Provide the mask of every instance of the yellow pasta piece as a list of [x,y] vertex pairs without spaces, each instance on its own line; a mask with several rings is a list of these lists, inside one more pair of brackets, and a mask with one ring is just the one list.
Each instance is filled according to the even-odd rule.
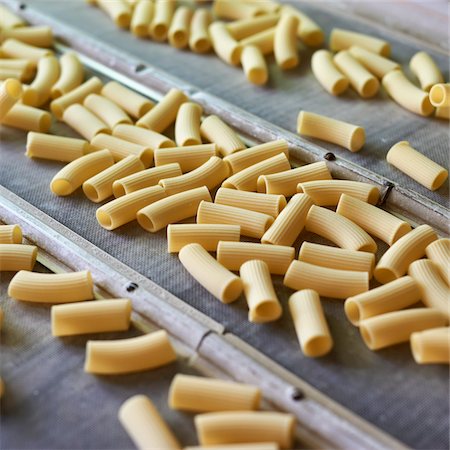
[[162,167],[169,164],[178,163],[183,173],[189,172],[200,167],[200,166],[204,164],[212,157],[216,156],[217,153],[216,148],[216,144],[203,144],[201,145],[195,145],[182,147],[164,148],[156,149],[154,154],[155,162],[155,166]]
[[401,68],[400,64],[376,53],[356,45],[352,45],[348,50],[351,55],[361,64],[374,75],[381,79],[388,73],[393,70],[397,70]]
[[298,116],[297,133],[326,141],[343,147],[353,152],[359,152],[365,143],[365,131],[362,127],[345,122],[321,115],[301,110]]
[[[443,279],[450,285],[450,239],[445,238],[436,240],[426,247],[425,251],[427,258],[433,261],[438,268]],[[1,237],[0,240],[1,243]]]
[[421,225],[403,236],[394,243],[384,254],[379,261],[375,269],[374,274],[375,278],[381,283],[387,283],[396,279],[404,275],[407,271],[410,264],[416,260],[424,256],[426,247],[438,238],[435,232],[429,225]]
[[89,271],[82,271],[78,272],[57,274],[39,273],[21,270],[14,276],[9,285],[8,290],[8,295],[14,299],[32,302],[57,303],[75,302],[93,299],[93,282],[92,277]]
[[284,153],[288,159],[289,157],[289,151],[287,142],[281,138],[280,140],[272,141],[230,154],[224,157],[224,160],[230,165],[232,173],[234,174],[255,164],[279,154],[280,153]]
[[65,94],[80,86],[83,80],[84,74],[84,69],[76,54],[72,52],[64,54],[59,60],[61,72],[58,79],[51,89],[51,98],[54,99],[60,97]]
[[329,240],[342,248],[369,252],[374,253],[377,251],[377,245],[373,239],[361,228],[350,220],[323,207],[313,205],[309,210],[307,217],[305,226],[306,230],[319,235]]
[[53,35],[51,27],[46,26],[26,26],[24,27],[6,28],[2,28],[0,35],[0,40],[3,41],[9,38],[15,39],[22,42],[38,47],[53,47]]
[[130,24],[131,18],[131,9],[127,2],[123,0],[95,0],[96,4],[111,18],[118,27],[123,28],[128,28]]
[[[136,125],[140,127],[146,128],[159,133],[163,131],[172,124],[175,120],[179,109],[182,104],[188,101],[187,96],[180,90],[172,88],[159,103],[158,103],[148,112],[137,121]],[[166,1],[168,0],[161,0]]]
[[297,33],[300,38],[307,46],[316,47],[320,46],[324,40],[324,33],[317,23],[315,22],[308,16],[301,11],[296,8],[289,5],[284,5],[282,8],[282,13],[294,14],[299,20],[299,24],[298,28]]
[[132,120],[115,102],[110,100],[107,98],[97,94],[90,94],[84,99],[83,105],[91,111],[112,129],[117,125],[122,124],[132,124]]
[[265,232],[273,222],[274,218],[266,214],[247,210],[240,208],[214,203],[210,203],[205,201],[200,203],[197,214],[197,223],[204,224],[223,224],[240,225],[241,229],[241,235],[259,239]]
[[392,146],[386,156],[386,160],[395,167],[428,189],[433,191],[439,189],[448,178],[448,170],[431,160],[411,146],[408,141],[401,141]]
[[125,429],[137,448],[141,450],[150,449],[181,450],[181,446],[174,435],[149,398],[143,395],[135,395],[124,402],[120,408],[118,414],[120,422]]
[[235,40],[241,40],[258,33],[274,27],[278,22],[281,15],[273,13],[252,18],[248,18],[234,21],[227,24],[226,26],[229,32]]
[[269,14],[275,13],[280,10],[281,6],[277,1],[271,0],[242,0],[246,3],[259,5],[258,6],[258,8],[262,10],[265,14],[263,15],[265,16]]
[[59,196],[67,196],[74,192],[77,188],[81,187],[84,182],[113,165],[114,161],[113,157],[110,151],[105,149],[81,157],[68,164],[57,173],[53,178],[50,184],[50,188],[53,193]]
[[104,332],[121,331],[128,330],[130,323],[130,319],[132,308],[131,300],[127,299],[111,299],[107,300],[95,301],[70,304],[58,305],[51,307],[51,323],[53,336],[65,336]]
[[412,333],[410,337],[411,350],[415,361],[419,364],[441,363],[448,364],[450,361],[450,327],[441,327]]
[[0,89],[0,122],[4,118],[14,105],[19,101],[22,96],[23,91],[21,82],[12,78],[6,80],[1,84]]
[[0,48],[1,53],[3,57],[25,59],[31,60],[37,62],[44,57],[53,55],[53,51],[49,49],[45,49],[34,46],[20,41],[16,39],[10,39],[5,40],[2,44]]
[[32,271],[35,264],[37,256],[37,247],[32,245],[14,244],[7,243],[3,244],[0,244],[0,272],[5,271],[18,271],[23,270]]
[[354,32],[349,30],[338,28],[333,28],[330,35],[330,49],[335,52],[342,50],[346,50],[352,46],[357,45],[368,50],[386,57],[390,56],[391,49],[390,45],[387,41],[362,33]]
[[260,412],[215,412],[200,414],[195,417],[195,424],[200,444],[204,446],[209,445],[217,445],[240,443],[238,444],[265,442],[275,442],[283,449],[292,448],[295,425],[295,418],[290,414],[276,412],[262,411]]
[[[208,29],[213,49],[219,58],[225,62],[232,65],[239,65],[242,50],[241,43],[237,41],[232,37],[227,28],[225,23],[216,21],[211,24]],[[232,7],[234,9],[234,3]]]
[[258,47],[252,45],[248,45],[243,47],[241,55],[241,63],[245,74],[247,79],[252,83],[258,85],[262,85],[266,83],[268,79],[268,69],[267,64],[261,51]]
[[8,68],[0,68],[0,81],[11,79],[14,79],[22,82],[26,80],[26,75],[24,69]]
[[437,107],[435,113],[435,117],[446,120],[450,120],[450,107]]
[[290,69],[296,67],[300,61],[297,46],[297,31],[299,23],[299,19],[295,15],[287,14],[282,14],[282,15],[275,28],[274,44],[274,51],[275,59],[279,67],[284,70]]
[[104,375],[121,374],[145,371],[166,365],[176,360],[176,354],[170,342],[167,332],[164,329],[141,336],[132,338],[117,340],[94,341],[89,340],[86,345],[86,356],[84,368],[85,372]]
[[153,18],[150,25],[150,34],[153,39],[161,42],[166,40],[171,21],[175,10],[175,0],[157,0],[154,4],[154,13]]
[[238,299],[242,292],[243,286],[240,278],[231,272],[222,265],[213,257],[198,243],[192,243],[183,247],[179,252],[179,259],[185,268],[192,276],[196,280],[215,297],[224,303],[230,303]]
[[363,293],[347,298],[344,305],[347,318],[354,326],[359,326],[360,321],[367,319],[371,317],[403,309],[413,305],[421,299],[421,292],[418,285],[412,277],[405,276],[398,279]]
[[0,72],[10,70],[14,71],[16,70],[20,72],[20,75],[17,77],[22,81],[28,81],[34,77],[36,70],[37,64],[35,61],[26,59],[4,59],[0,58]]
[[45,133],[49,131],[52,122],[52,118],[50,113],[41,109],[36,108],[18,103],[16,103],[1,120],[2,125],[5,125],[27,131],[33,131]]
[[151,22],[153,17],[154,9],[154,4],[152,0],[139,0],[134,9],[133,12],[130,25],[130,30],[135,36],[143,38],[149,36],[150,30],[149,30]]
[[172,223],[176,223],[180,221],[196,215],[199,204],[212,201],[209,191],[205,186],[193,189],[173,195],[158,201],[140,210],[137,215],[138,223],[146,230],[152,232],[158,231]]
[[430,102],[428,93],[421,90],[409,80],[401,70],[395,70],[387,73],[382,79],[382,85],[392,99],[402,107],[416,114],[424,116],[432,115],[434,108]]
[[190,24],[192,17],[193,13],[192,9],[186,6],[181,6],[176,9],[174,14],[173,19],[168,32],[168,38],[169,42],[173,47],[181,49],[187,47],[189,39],[189,34]]
[[0,225],[0,244],[22,244],[22,231],[19,225],[14,224],[12,225]]
[[114,136],[127,141],[155,149],[162,148],[175,147],[175,143],[167,137],[154,131],[131,125],[122,124],[116,126],[113,131],[113,136]]
[[4,5],[0,5],[0,28],[5,29],[11,28],[22,27],[26,25],[25,21]]
[[170,388],[168,401],[169,405],[172,409],[197,412],[228,411],[242,411],[259,409],[261,397],[261,393],[260,389],[254,386],[230,381],[181,374],[177,374],[173,379]]
[[323,88],[331,94],[336,96],[341,94],[346,91],[349,85],[349,80],[336,66],[333,60],[333,55],[330,51],[322,49],[313,53],[311,60],[311,68],[314,75]]
[[433,85],[444,82],[443,76],[439,68],[435,62],[428,53],[421,51],[415,54],[414,54],[410,61],[409,65],[410,69],[418,79],[422,90],[429,92]]
[[367,232],[372,235],[391,245],[403,236],[411,231],[410,224],[381,209],[367,203],[353,196],[343,193],[340,198],[337,207],[336,212],[350,220]]
[[360,330],[362,338],[369,349],[376,350],[404,342],[408,342],[413,333],[432,328],[441,327],[447,324],[448,320],[444,314],[437,310],[429,308],[415,308],[391,312],[366,319],[360,322]]
[[295,250],[293,247],[244,242],[234,242],[222,241],[218,243],[217,252],[217,260],[228,269],[234,271],[238,271],[245,262],[252,260],[258,260],[263,261],[267,264],[269,271],[273,274],[284,275],[295,256]]
[[348,79],[351,85],[362,98],[370,98],[376,95],[380,86],[378,79],[373,75],[356,59],[352,55],[348,50],[342,50],[334,56],[334,62],[339,69]]
[[213,7],[212,11],[215,16],[222,19],[226,19],[235,20],[251,18],[261,15],[266,12],[256,4],[226,0],[214,0]]
[[191,50],[197,53],[204,53],[208,52],[211,48],[211,41],[209,35],[208,29],[211,21],[211,16],[209,10],[205,8],[200,8],[195,10],[191,22],[189,42],[189,46]]
[[254,46],[258,48],[263,55],[271,55],[274,51],[274,43],[276,27],[273,27],[266,30],[257,33],[243,39],[239,41],[240,46],[241,49],[247,46]]
[[95,115],[82,105],[75,103],[64,110],[62,120],[73,129],[86,139],[90,141],[98,134],[110,133],[108,126]]
[[430,101],[432,105],[438,108],[450,108],[450,83],[440,83],[432,86],[430,90],[429,97]]
[[202,144],[200,133],[200,121],[203,110],[201,106],[195,103],[187,102],[181,105],[178,112],[175,124],[175,140],[178,146],[190,146]]
[[207,446],[189,446],[184,448],[184,450],[279,450],[280,446],[276,443],[263,442],[265,443],[253,443],[241,444],[243,443],[235,444],[230,444]]
[[263,260],[250,260],[241,265],[240,270],[240,274],[242,281],[244,292],[249,309],[248,320],[257,323],[264,323],[277,320],[282,314],[282,309],[273,285],[268,265]]

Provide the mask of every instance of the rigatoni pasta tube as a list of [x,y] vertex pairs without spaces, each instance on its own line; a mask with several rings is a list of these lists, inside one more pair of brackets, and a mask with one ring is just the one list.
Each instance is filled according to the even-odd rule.
[[240,235],[240,225],[211,224],[169,224],[167,228],[167,235],[168,253],[178,252],[186,245],[193,243],[200,244],[206,251],[216,251],[219,241],[239,241]]
[[0,67],[0,81],[6,80],[9,79],[15,79],[23,82],[32,78],[32,75],[28,75],[23,68],[8,68]]
[[334,63],[333,59],[333,55],[330,51],[322,49],[315,52],[314,53],[311,58],[311,68],[314,75],[323,88],[333,95],[339,95],[347,89],[349,85],[349,81],[343,73],[339,71],[339,70]]
[[450,83],[440,83],[434,85],[431,89],[429,94],[429,98],[432,105],[439,108],[450,108]]
[[53,46],[53,36],[52,29],[48,26],[25,26],[27,27],[7,28],[2,28],[0,35],[0,40],[3,41],[8,38],[12,38],[20,41],[37,47],[41,47],[48,48]]
[[233,271],[238,271],[245,262],[252,260],[260,260],[265,262],[269,269],[270,273],[275,274],[284,275],[293,259],[294,259],[295,251],[294,247],[244,242],[234,242],[220,241],[217,250],[217,260],[227,268]]
[[19,225],[14,224],[12,225],[0,225],[0,244],[22,244],[22,231]]
[[93,282],[92,277],[89,271],[82,271],[78,272],[57,274],[39,273],[21,270],[14,276],[9,285],[8,290],[8,295],[14,299],[33,302],[58,303],[75,302],[93,299]]
[[25,59],[32,60],[38,62],[42,58],[48,56],[53,55],[53,51],[49,49],[45,49],[34,46],[20,41],[16,39],[9,38],[5,40],[2,44],[0,48],[2,55],[11,58]]
[[176,194],[160,200],[140,210],[137,215],[138,222],[146,231],[154,232],[158,231],[171,223],[175,223],[196,215],[199,204],[212,201],[209,191],[205,186],[197,188]]
[[120,422],[127,432],[136,447],[141,450],[151,449],[180,450],[181,446],[174,435],[149,398],[143,395],[135,395],[124,402],[120,408],[118,414]]
[[26,22],[20,17],[13,12],[8,8],[6,6],[0,5],[0,27],[5,29],[25,26]]
[[410,224],[381,209],[367,203],[350,195],[344,194],[341,195],[336,211],[338,214],[345,217],[353,222],[367,232],[372,235],[391,245],[404,235],[411,231]]
[[0,272],[5,271],[18,271],[23,270],[32,271],[35,264],[37,256],[37,247],[32,245],[15,244],[11,244],[0,244]]
[[360,227],[348,219],[326,208],[313,205],[309,210],[307,217],[305,226],[306,230],[319,235],[329,240],[342,248],[352,250],[365,251],[373,253],[377,252],[377,245],[373,239]]
[[176,355],[165,330],[161,330],[138,337],[118,340],[93,341],[91,340],[86,343],[86,356],[84,368],[85,372],[104,375],[120,374],[138,372],[152,369],[166,365],[176,360]]
[[186,102],[181,105],[178,111],[175,124],[175,140],[178,146],[190,146],[202,144],[200,133],[200,121],[203,110],[200,105],[192,102]]
[[422,90],[429,92],[433,85],[440,83],[443,83],[444,79],[442,74],[439,68],[435,62],[427,52],[421,51],[415,54],[414,54],[410,61],[409,66],[411,71],[415,74],[419,81]]
[[359,46],[353,45],[348,50],[353,57],[357,60],[368,70],[377,77],[381,79],[389,72],[393,70],[397,70],[401,68],[400,64],[382,56],[376,53]]
[[386,156],[388,163],[394,166],[422,185],[433,191],[439,189],[448,178],[448,170],[431,160],[411,146],[408,141],[401,141],[392,146]]
[[168,33],[168,38],[170,45],[176,48],[184,48],[188,45],[190,24],[191,19],[193,14],[192,9],[186,6],[179,6],[176,10],[173,17]]
[[283,70],[294,68],[298,65],[300,61],[297,48],[297,29],[299,24],[299,20],[295,15],[283,14],[282,15],[275,28],[274,44],[274,53],[277,64]]
[[79,104],[73,104],[64,110],[62,120],[73,129],[86,139],[90,141],[98,134],[103,133],[110,133],[110,129],[108,128],[107,124],[100,120],[98,117],[83,106]]
[[191,22],[189,41],[189,46],[191,50],[197,53],[204,53],[208,52],[211,48],[211,41],[209,35],[208,28],[211,21],[211,16],[209,10],[205,8],[197,8],[194,12]]
[[114,136],[127,141],[155,149],[162,148],[175,147],[175,143],[169,138],[161,134],[154,131],[131,125],[121,124],[115,127],[113,131],[113,136]]
[[435,241],[426,247],[425,251],[427,258],[431,260],[435,263],[439,270],[441,275],[448,285],[450,285],[450,239],[446,238],[442,238]]
[[274,0],[244,0],[246,3],[251,4],[257,5],[260,10],[266,15],[272,14],[277,12],[281,9],[281,4]]
[[228,0],[215,0],[213,6],[213,12],[216,17],[226,19],[236,20],[255,17],[264,14],[264,10],[258,7],[258,5],[249,3],[241,2],[236,2]]
[[261,394],[260,389],[255,386],[225,380],[201,377],[181,374],[177,374],[173,379],[170,386],[168,403],[171,408],[176,410],[200,412],[223,411],[242,411],[259,409]]
[[6,80],[1,84],[0,89],[0,122],[11,109],[20,99],[23,93],[22,84],[17,80],[11,78]]
[[444,314],[437,310],[429,308],[416,308],[399,311],[391,312],[366,319],[360,322],[360,330],[362,338],[369,349],[374,350],[378,350],[390,346],[409,341],[410,337],[412,333],[446,325],[448,320]]
[[176,2],[173,0],[157,0],[154,4],[154,14],[150,26],[150,34],[153,39],[161,42],[166,40],[168,32],[173,16],[175,10]]
[[388,57],[391,50],[390,45],[387,41],[362,33],[354,32],[349,30],[338,28],[333,28],[330,37],[330,49],[335,52],[347,49],[354,45],[357,45],[375,53]]
[[128,28],[131,20],[131,9],[127,2],[123,0],[95,0],[96,4],[111,18],[118,27],[123,28]]
[[60,97],[81,85],[84,75],[84,70],[82,64],[75,53],[69,52],[62,55],[59,61],[60,65],[60,73],[59,77],[51,89],[51,97],[54,99]]
[[300,111],[298,118],[297,129],[298,133],[323,140],[343,147],[353,152],[359,151],[365,143],[365,131],[362,127],[324,116],[305,111]]
[[250,36],[243,39],[239,42],[241,49],[247,46],[254,46],[258,48],[263,55],[269,55],[273,53],[274,49],[275,27],[262,31]]
[[27,131],[33,131],[46,133],[50,129],[52,122],[52,117],[50,113],[41,109],[36,108],[18,103],[16,103],[3,118],[1,124]]
[[403,309],[413,305],[421,299],[421,292],[418,285],[412,277],[408,276],[404,276],[396,280],[363,293],[347,298],[344,305],[346,315],[349,321],[355,326],[359,326],[360,321],[386,313]]
[[386,283],[394,280],[406,274],[410,264],[416,260],[424,256],[426,247],[438,238],[435,232],[429,225],[421,225],[403,236],[394,243],[384,254],[379,261],[375,269],[374,274],[375,278],[381,283]]
[[[18,78],[22,81],[28,81],[34,77],[37,63],[35,61],[24,59],[6,59],[0,58],[0,73],[7,73],[8,70],[21,72],[19,73],[21,74],[12,78]],[[4,79],[8,78],[7,75]]]
[[132,308],[131,300],[127,299],[110,299],[104,300],[77,303],[73,304],[56,305],[51,308],[51,323],[53,336],[65,336],[104,332],[121,331],[128,330],[130,323],[130,319]]
[[419,364],[424,364],[439,363],[448,364],[450,361],[450,327],[440,327],[418,332],[412,333],[410,337],[411,350],[415,361]]
[[83,100],[83,105],[91,111],[112,129],[117,125],[125,123],[132,124],[132,120],[130,118],[116,103],[101,95],[95,94],[90,94]]
[[255,34],[273,27],[276,25],[280,17],[280,15],[276,13],[267,14],[252,18],[241,19],[231,22],[226,25],[228,30],[235,40],[241,40],[247,37],[251,36]]
[[258,47],[252,45],[248,45],[243,47],[241,55],[241,63],[245,74],[247,79],[252,83],[258,85],[262,85],[266,83],[268,79],[268,69],[267,64],[262,53]]
[[261,260],[250,260],[241,265],[240,270],[240,274],[242,281],[245,295],[249,309],[248,317],[249,321],[257,323],[264,323],[277,320],[282,315],[282,309],[272,283],[270,272],[267,264]]
[[140,0],[136,5],[133,12],[130,25],[130,29],[132,33],[136,36],[141,38],[149,36],[150,30],[149,30],[151,21],[152,21],[154,10],[154,4],[152,0]]
[[178,163],[183,173],[189,172],[199,167],[208,161],[211,157],[216,156],[216,144],[202,144],[200,145],[195,145],[182,147],[164,148],[156,149],[154,154],[155,162],[155,166],[160,167],[173,163]]
[[[218,57],[227,63],[233,65],[239,65],[242,48],[241,44],[232,37],[227,28],[225,23],[215,21],[208,28],[213,48]],[[232,8],[234,8],[233,4]]]
[[435,113],[435,117],[446,120],[450,120],[450,107],[437,107]]
[[201,202],[197,214],[197,223],[204,224],[223,224],[240,225],[242,235],[259,239],[274,221],[273,217],[268,215],[231,206],[223,205],[215,203]]
[[274,442],[284,449],[291,448],[293,442],[295,423],[295,418],[290,414],[276,412],[263,411],[259,412],[215,412],[200,414],[195,417],[195,425],[201,446],[240,443]]
[[297,34],[300,38],[307,46],[316,47],[320,46],[324,40],[324,33],[317,23],[315,22],[308,16],[298,9],[289,5],[284,5],[282,8],[282,13],[293,14],[297,16],[299,20],[299,24]]

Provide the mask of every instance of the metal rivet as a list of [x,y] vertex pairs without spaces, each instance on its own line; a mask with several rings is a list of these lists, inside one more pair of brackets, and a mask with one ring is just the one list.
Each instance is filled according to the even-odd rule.
[[333,161],[337,158],[336,157],[332,152],[329,152],[324,155],[324,158],[329,161]]
[[296,388],[292,388],[291,393],[291,399],[295,401],[298,401],[303,399],[304,398],[304,394],[303,393],[300,389]]
[[387,188],[380,199],[378,205],[384,205],[390,193],[395,186],[392,182],[384,180],[383,185],[387,187]]
[[138,288],[139,287],[137,283],[131,282],[126,288],[127,292],[132,292]]
[[22,11],[23,10],[27,8],[27,5],[22,3],[19,5],[19,7]]

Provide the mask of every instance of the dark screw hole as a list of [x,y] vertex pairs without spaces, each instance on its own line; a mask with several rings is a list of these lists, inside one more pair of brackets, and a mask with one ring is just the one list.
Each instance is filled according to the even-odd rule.
[[127,289],[126,287],[127,292],[132,292],[138,288],[138,285],[136,283],[132,282],[127,286]]
[[297,401],[302,400],[304,397],[304,395],[302,391],[301,391],[297,388],[293,388],[291,394],[291,396],[292,400]]
[[383,185],[387,187],[387,188],[380,199],[379,204],[379,205],[383,205],[386,201],[390,193],[395,186],[394,184],[388,181],[384,181]]
[[324,155],[324,158],[329,161],[333,161],[337,158],[336,157],[332,152],[329,152]]
[[135,66],[135,72],[138,73],[143,71],[148,67],[144,64],[139,64]]

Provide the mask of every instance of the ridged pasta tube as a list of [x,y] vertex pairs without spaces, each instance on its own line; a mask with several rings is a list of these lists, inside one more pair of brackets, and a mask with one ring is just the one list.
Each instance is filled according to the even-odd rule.
[[283,14],[284,13],[293,14],[297,16],[299,20],[299,24],[297,32],[298,37],[308,46],[314,47],[318,47],[323,43],[324,39],[324,33],[317,23],[315,22],[308,16],[298,9],[289,5],[284,5],[281,10]]
[[175,147],[175,143],[167,137],[154,131],[131,125],[121,124],[115,127],[113,131],[113,136],[137,144],[152,148],[153,150],[161,148]]
[[298,66],[300,60],[297,48],[297,31],[299,23],[299,19],[295,15],[287,14],[282,14],[280,19],[277,24],[275,29],[274,44],[274,53],[277,64],[281,69],[286,70]]
[[237,20],[251,18],[262,15],[266,12],[256,4],[249,3],[243,2],[238,2],[227,0],[215,0],[213,4],[213,12],[216,17],[223,19]]
[[173,17],[168,33],[168,39],[170,44],[174,47],[179,49],[187,47],[189,39],[189,34],[190,24],[192,17],[193,13],[192,9],[186,6],[179,6],[176,10]]
[[331,94],[336,96],[341,94],[346,91],[349,85],[349,80],[336,66],[333,60],[333,55],[330,51],[322,49],[323,50],[318,50],[312,55],[311,62],[311,68],[314,75],[323,88]]
[[19,225],[15,224],[10,225],[0,225],[0,244],[22,244],[22,231]]
[[264,16],[275,13],[279,11],[281,7],[281,4],[274,0],[244,0],[246,3],[251,4],[256,4],[261,11],[264,12]]
[[320,298],[316,291],[309,289],[305,289],[291,295],[289,299],[289,308],[294,324],[296,332],[303,354],[309,357],[319,357],[329,353],[333,346],[333,342],[320,300]]
[[176,360],[176,355],[165,330],[161,330],[144,335],[132,338],[116,340],[95,341],[91,340],[86,343],[86,356],[84,368],[85,372],[103,375],[124,374],[149,370],[166,365]]
[[361,64],[374,75],[381,79],[388,73],[391,71],[400,69],[401,68],[400,64],[382,56],[376,53],[359,46],[353,45],[348,50],[351,55]]
[[200,105],[192,102],[186,102],[181,105],[178,111],[175,124],[175,140],[178,146],[190,146],[202,144],[200,133],[200,123],[203,110]]
[[386,156],[386,161],[428,189],[433,191],[439,189],[448,178],[448,170],[433,161],[412,147],[408,141],[401,141],[391,147]]
[[273,285],[268,265],[263,260],[250,260],[241,265],[240,270],[240,274],[247,303],[249,308],[248,319],[250,322],[261,323],[271,322],[277,320],[282,314],[282,308]]
[[20,41],[37,47],[41,47],[48,48],[53,46],[53,36],[52,29],[48,26],[24,26],[26,27],[4,28],[2,27],[0,34],[0,41],[3,41],[9,38],[16,39]]
[[[242,48],[241,43],[237,41],[232,37],[227,28],[225,23],[215,21],[209,27],[209,33],[213,48],[218,57],[228,64],[235,65],[239,65]],[[232,7],[234,8],[234,3]]]
[[5,29],[12,28],[21,27],[26,25],[25,21],[8,8],[6,6],[0,5],[0,27]]
[[110,299],[98,301],[83,302],[72,304],[56,305],[51,308],[51,323],[53,336],[65,336],[104,332],[121,331],[128,330],[130,323],[130,319],[132,308],[131,300],[127,299]]
[[362,127],[321,115],[305,111],[300,111],[298,118],[297,129],[298,133],[307,136],[315,138],[341,146],[353,152],[358,152],[365,143],[365,131]]
[[400,238],[411,231],[410,224],[381,209],[367,203],[345,193],[341,195],[336,211],[338,214],[345,217],[350,220],[370,234],[380,239],[389,245],[393,244]]
[[377,245],[373,239],[361,228],[353,222],[348,219],[325,208],[313,205],[309,210],[307,217],[305,226],[306,230],[312,232],[329,240],[342,248],[353,250],[364,251],[374,253],[377,251]]
[[10,38],[5,40],[2,44],[0,48],[2,56],[10,58],[26,59],[31,60],[37,62],[42,58],[53,55],[53,51],[49,49],[45,49],[28,44],[15,39]]
[[243,39],[239,42],[241,49],[247,46],[254,46],[258,48],[263,55],[269,55],[273,53],[274,49],[275,29],[277,27],[273,27],[266,30],[262,31],[250,36]]
[[396,280],[363,293],[347,298],[344,305],[346,315],[349,321],[355,326],[359,326],[360,321],[376,316],[390,312],[401,310],[417,303],[421,298],[421,292],[418,285],[412,277],[408,276],[404,276]]
[[154,154],[155,162],[155,166],[160,167],[173,163],[178,163],[183,173],[189,172],[200,167],[208,161],[211,157],[216,156],[217,153],[215,144],[201,144],[199,145],[195,145],[182,147],[164,148],[156,149]]
[[394,243],[384,254],[379,261],[375,269],[374,274],[375,278],[381,283],[387,283],[405,275],[410,264],[416,260],[424,256],[426,247],[437,239],[437,235],[433,229],[428,225],[421,225],[403,236]]
[[64,110],[62,120],[73,129],[86,139],[90,141],[98,134],[110,133],[109,127],[94,114],[80,104],[73,104]]
[[273,274],[284,275],[295,256],[295,251],[294,247],[244,242],[232,242],[222,241],[218,243],[217,252],[217,260],[227,268],[233,271],[239,271],[242,265],[246,262],[252,260],[258,260],[263,261],[267,264],[269,271]]
[[179,257],[180,261],[185,268],[192,276],[197,281],[209,292],[223,303],[230,303],[238,299],[242,292],[243,287],[241,279],[223,266],[198,243],[192,243],[183,247],[179,252]]
[[212,201],[209,191],[205,186],[197,188],[176,194],[160,200],[140,210],[137,215],[138,223],[146,230],[152,232],[157,232],[171,223],[176,223],[180,221],[196,215],[200,204]]
[[154,14],[150,26],[150,34],[153,39],[160,42],[165,41],[167,38],[169,28],[172,20],[176,5],[176,2],[173,0],[156,0],[154,4]]
[[256,85],[262,85],[266,83],[268,79],[268,69],[267,64],[261,51],[259,48],[253,45],[248,45],[243,47],[241,54],[241,63],[245,74],[248,81]]
[[443,76],[439,68],[435,62],[428,53],[421,51],[415,54],[414,54],[410,61],[409,65],[410,69],[418,79],[422,90],[429,92],[433,85],[444,82]]
[[247,210],[240,208],[214,203],[204,202],[206,201],[200,203],[197,214],[197,223],[204,224],[223,224],[240,225],[241,229],[241,235],[251,237],[258,239],[262,236],[272,223],[274,219],[269,215]]
[[84,68],[76,54],[73,52],[63,54],[59,60],[60,66],[60,73],[59,77],[51,89],[51,98],[54,99],[60,97],[65,94],[80,86],[83,81],[84,73]]
[[416,363],[421,364],[441,363],[448,364],[450,361],[450,327],[441,327],[418,332],[412,333],[410,337],[411,350]]
[[211,15],[208,9],[204,8],[195,9],[191,22],[189,41],[189,46],[191,50],[197,53],[204,53],[208,52],[211,48],[211,42],[208,30],[211,20]]
[[28,76],[25,72],[25,69],[21,68],[8,68],[0,67],[0,82],[4,80],[11,79],[15,79],[19,81],[23,82],[32,78],[32,74]]
[[388,57],[391,51],[390,45],[387,41],[365,34],[339,28],[333,28],[330,35],[330,49],[335,52],[347,49],[354,45],[357,45],[375,53]]
[[22,96],[23,90],[21,82],[17,80],[11,78],[5,80],[0,87],[0,122],[4,118],[14,105],[19,101]]
[[426,247],[425,251],[427,258],[434,262],[439,269],[441,275],[448,285],[450,285],[450,239],[446,238],[442,238],[435,241]]
[[135,395],[124,402],[120,408],[118,414],[120,422],[127,432],[136,447],[141,450],[150,449],[180,450],[181,447],[175,436],[148,397],[141,395]]
[[33,131],[46,133],[50,129],[52,122],[52,118],[49,112],[30,106],[16,103],[1,120],[2,125],[5,125],[27,131]]
[[14,244],[0,244],[0,272],[5,271],[18,271],[23,270],[32,271],[35,264],[37,256],[37,247],[32,245]]
[[432,105],[438,108],[450,108],[450,83],[440,83],[432,86],[429,94],[429,98]]
[[112,129],[117,125],[122,124],[132,124],[132,120],[116,103],[101,95],[95,94],[90,94],[83,100],[83,105],[91,111]]
[[130,29],[133,34],[138,37],[143,38],[149,36],[150,29],[150,24],[152,20],[154,12],[154,4],[152,0],[140,0],[136,5],[133,12],[130,25]]
[[360,322],[360,330],[362,338],[369,349],[373,350],[377,350],[404,342],[408,342],[413,333],[446,325],[448,321],[447,317],[439,311],[429,308],[414,308],[400,311],[391,312],[366,319]]
[[127,2],[123,0],[95,0],[96,4],[111,18],[118,27],[123,28],[128,28],[130,24],[131,18],[131,9]]
[[92,277],[89,271],[82,271],[78,272],[57,274],[39,273],[21,270],[14,276],[9,285],[8,290],[8,295],[14,299],[32,302],[57,303],[75,302],[93,299],[93,282]]
[[276,13],[267,14],[252,18],[241,19],[231,22],[226,25],[229,32],[235,40],[241,40],[260,32],[268,29],[274,27],[277,23],[280,17],[280,15]]
[[8,70],[15,75],[9,78],[17,78],[21,81],[29,81],[34,77],[36,70],[36,62],[31,60],[23,59],[6,59],[0,58],[0,74],[2,79],[6,79],[10,77],[7,76]]
[[446,120],[450,120],[450,107],[437,107],[435,113],[435,117]]
[[224,411],[242,411],[259,409],[261,394],[260,389],[255,386],[229,381],[181,374],[177,374],[173,379],[170,386],[168,403],[171,408],[177,410],[199,412]]

